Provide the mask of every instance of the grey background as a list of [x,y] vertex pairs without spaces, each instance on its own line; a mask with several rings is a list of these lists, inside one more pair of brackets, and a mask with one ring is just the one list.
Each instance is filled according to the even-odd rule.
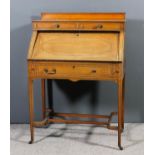
[[[27,123],[29,119],[27,85],[27,64],[26,60],[28,47],[31,34],[31,19],[38,19],[41,12],[126,12],[127,17],[125,49],[126,57],[126,86],[125,93],[126,91],[125,104],[125,122],[143,122],[143,109],[144,111],[143,102],[144,98],[143,97],[143,79],[143,41],[144,36],[143,33],[143,0],[127,0],[123,1],[109,0],[71,0],[45,0],[47,1],[39,0],[27,0],[23,1],[19,0],[11,0],[11,67],[11,102],[10,100],[11,106],[11,123]],[[117,109],[117,85],[111,82],[82,82],[74,83],[67,81],[53,81],[53,100],[55,111],[86,113],[106,114]],[[41,106],[40,87],[40,82],[38,79],[35,83],[35,112],[36,120],[40,119]]]

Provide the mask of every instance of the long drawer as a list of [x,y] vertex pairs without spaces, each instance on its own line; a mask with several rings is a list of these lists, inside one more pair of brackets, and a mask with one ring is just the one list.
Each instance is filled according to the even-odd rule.
[[121,63],[107,63],[81,62],[46,62],[32,61],[28,61],[28,69],[29,77],[34,78],[56,79],[67,79],[75,81],[78,80],[102,80],[112,78],[117,78],[121,76],[122,76],[123,72]]

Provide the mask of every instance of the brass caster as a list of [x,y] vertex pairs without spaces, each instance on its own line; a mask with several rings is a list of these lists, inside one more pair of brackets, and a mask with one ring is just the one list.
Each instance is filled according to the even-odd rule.
[[31,140],[30,139],[29,144],[33,144],[33,140]]
[[122,150],[123,150],[123,147],[120,145],[118,145],[119,149]]

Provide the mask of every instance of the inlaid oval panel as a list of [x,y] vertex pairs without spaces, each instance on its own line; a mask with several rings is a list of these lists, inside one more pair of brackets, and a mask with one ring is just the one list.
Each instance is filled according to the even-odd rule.
[[31,57],[33,59],[40,60],[62,60],[93,61],[117,61],[118,59],[118,33],[114,32],[115,33],[106,33],[108,32],[102,33],[96,33],[98,32],[91,33],[87,32],[87,33],[78,32],[72,33],[74,32],[66,32],[62,33],[56,32],[43,32],[45,33],[40,32],[37,37],[33,51]]

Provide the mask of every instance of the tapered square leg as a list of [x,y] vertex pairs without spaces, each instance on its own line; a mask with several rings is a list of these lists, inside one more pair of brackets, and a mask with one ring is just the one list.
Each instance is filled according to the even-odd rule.
[[42,119],[45,119],[46,115],[46,96],[45,83],[45,79],[41,79],[41,89],[42,103]]
[[123,86],[122,90],[123,88],[122,97],[122,130],[124,130],[124,109],[125,95],[125,77],[124,75],[123,82]]
[[34,80],[30,79],[28,81],[28,87],[29,101],[29,109],[30,123],[30,129],[31,139],[29,143],[30,144],[32,144],[34,140],[34,129],[33,125],[34,115],[34,103],[33,99],[34,101],[33,96],[33,81]]
[[120,150],[123,150],[123,147],[121,145],[121,140],[122,126],[122,102],[123,88],[123,80],[121,79],[119,80],[118,81],[118,146]]

